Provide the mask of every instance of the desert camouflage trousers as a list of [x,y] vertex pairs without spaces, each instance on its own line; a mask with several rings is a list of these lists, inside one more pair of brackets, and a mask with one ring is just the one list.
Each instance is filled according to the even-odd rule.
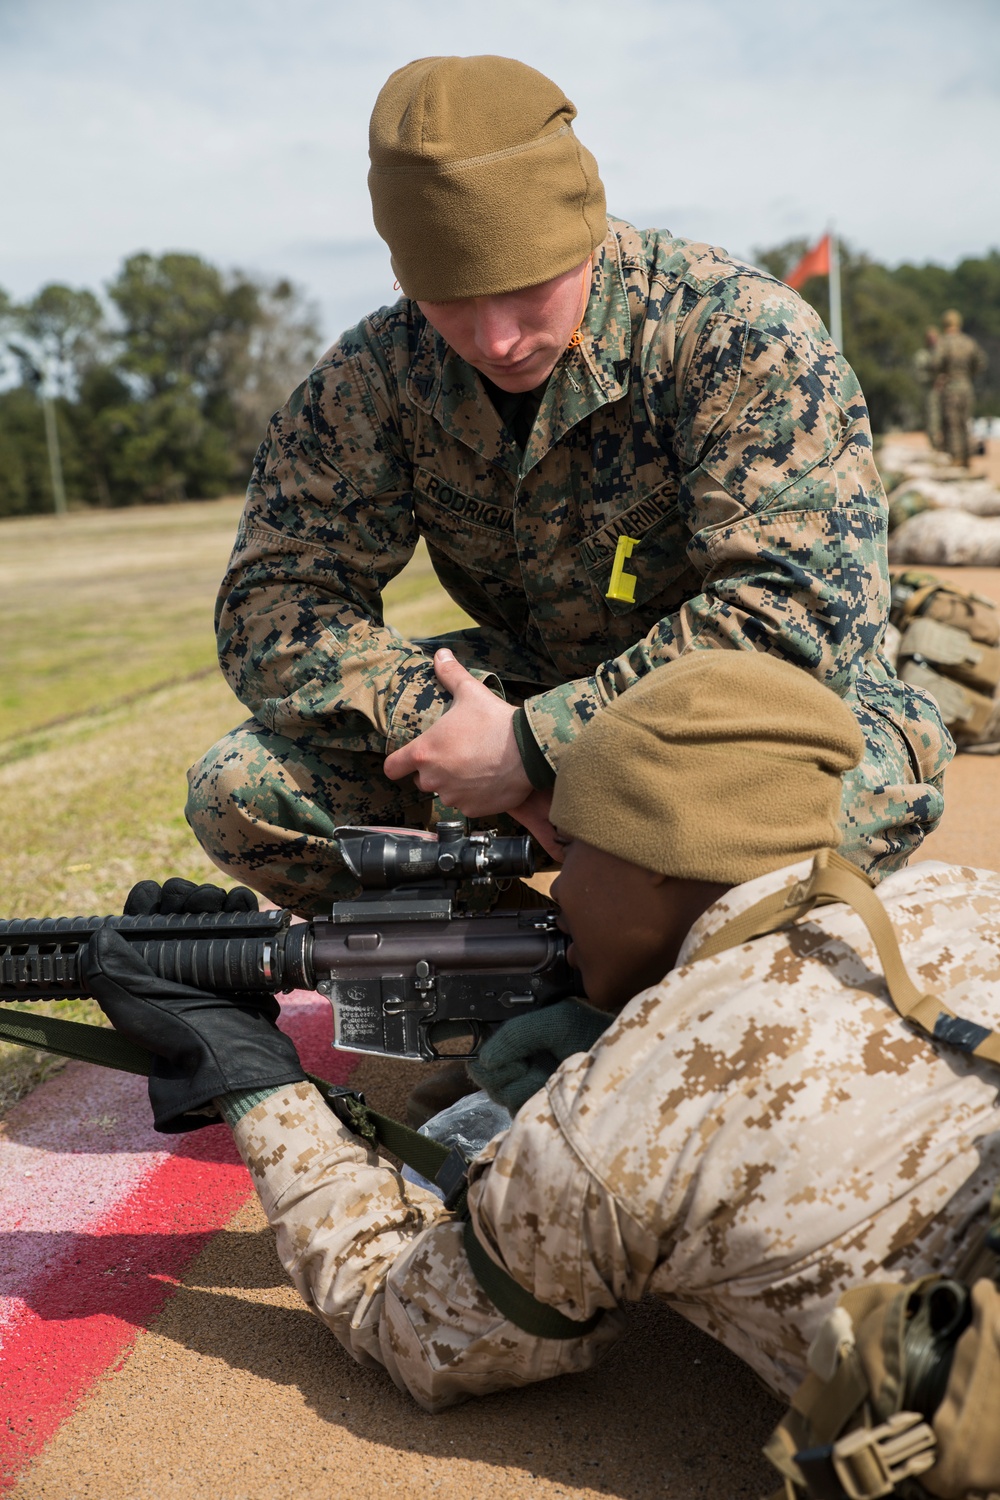
[[[333,839],[334,828],[345,824],[426,827],[448,812],[432,797],[417,790],[411,781],[392,783],[383,773],[384,752],[359,748],[356,715],[345,714],[342,741],[328,729],[323,740],[291,740],[251,717],[211,748],[189,773],[188,822],[208,856],[226,874],[254,888],[270,900],[306,916],[320,915],[334,901],[355,895],[360,887],[343,865]],[[841,819],[844,831],[843,853],[878,880],[902,867],[941,818],[943,770],[923,780],[916,755],[892,719],[852,694],[846,700],[856,715],[868,746],[865,761],[845,777]],[[460,641],[456,634],[443,639],[465,665],[482,675],[486,666],[473,640]],[[524,832],[511,818],[491,817],[474,824],[508,833]],[[509,703],[524,697],[524,684],[503,683]],[[438,642],[428,639],[419,643],[431,655]],[[546,857],[538,850],[540,869]]]

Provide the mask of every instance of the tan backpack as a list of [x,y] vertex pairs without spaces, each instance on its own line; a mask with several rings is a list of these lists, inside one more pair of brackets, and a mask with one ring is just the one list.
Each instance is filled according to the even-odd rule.
[[809,1352],[810,1372],[764,1451],[786,1482],[771,1500],[874,1500],[883,1496],[911,1497],[915,1500],[998,1500],[1000,1487],[1000,1291],[992,1277],[977,1277],[971,1285],[957,1279],[930,1277],[908,1284],[870,1284],[849,1290],[822,1326]]

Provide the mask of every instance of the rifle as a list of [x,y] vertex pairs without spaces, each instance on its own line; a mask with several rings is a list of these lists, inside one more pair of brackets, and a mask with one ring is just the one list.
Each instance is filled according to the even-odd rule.
[[433,833],[353,827],[336,828],[334,837],[345,864],[363,886],[358,897],[333,903],[330,915],[299,923],[288,909],[247,912],[0,920],[0,1000],[53,1000],[86,997],[82,958],[91,934],[103,925],[114,927],[161,977],[235,998],[276,995],[298,989],[318,990],[332,1002],[336,1048],[430,1062],[441,1058],[440,1043],[468,1036],[469,1050],[447,1056],[475,1057],[483,1041],[513,1016],[583,992],[581,979],[566,961],[567,940],[556,927],[554,907],[472,914],[458,895],[463,882],[487,886],[534,872],[530,838],[466,832],[464,822],[441,822]]

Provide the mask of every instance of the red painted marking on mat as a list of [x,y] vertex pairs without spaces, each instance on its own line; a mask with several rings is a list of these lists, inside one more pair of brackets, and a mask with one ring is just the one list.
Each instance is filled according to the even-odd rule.
[[[127,1356],[140,1330],[154,1320],[197,1253],[252,1194],[252,1186],[226,1127],[218,1126],[176,1137],[157,1136],[154,1157],[147,1167],[142,1155],[150,1146],[144,1085],[137,1085],[131,1119],[124,1119],[113,1140],[116,1152],[138,1151],[126,1190],[100,1208],[96,1220],[86,1214],[87,1173],[94,1158],[73,1149],[74,1133],[68,1128],[69,1148],[53,1154],[46,1144],[46,1179],[61,1217],[44,1229],[44,1213],[35,1228],[22,1231],[37,1242],[26,1255],[18,1242],[25,1207],[14,1208],[19,1217],[8,1229],[9,1262],[19,1284],[8,1299],[0,1349],[0,1493],[9,1492],[26,1464],[72,1412],[95,1379]],[[288,1006],[282,1018],[308,1069],[333,1081],[346,1081],[358,1058],[330,1050],[330,1009],[310,996]],[[23,1113],[31,1122],[43,1115],[47,1088],[64,1103],[67,1072],[32,1094]],[[70,1065],[77,1090],[108,1076],[101,1070],[78,1064]],[[79,1211],[66,1213],[74,1198],[72,1178],[79,1177]],[[51,1140],[51,1128],[37,1128],[36,1139]],[[41,1261],[40,1273],[33,1277],[26,1268]],[[53,1171],[69,1181],[53,1184]]]

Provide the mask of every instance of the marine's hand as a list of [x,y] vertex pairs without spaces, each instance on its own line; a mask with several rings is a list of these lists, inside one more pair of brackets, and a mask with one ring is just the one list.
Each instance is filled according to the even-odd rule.
[[524,770],[513,731],[513,710],[467,671],[446,648],[435,653],[434,666],[439,682],[452,696],[453,701],[434,725],[402,748],[392,753],[384,763],[385,774],[393,781],[413,774],[421,791],[436,793],[444,803],[470,817],[488,816],[518,807],[527,801],[533,788]]
[[555,830],[549,818],[552,799],[552,790],[534,789],[522,804],[509,810],[511,816],[517,819],[556,862],[562,864],[564,852],[561,846],[555,842]]
[[100,927],[89,940],[83,961],[83,981],[119,1033],[155,1054],[148,1089],[156,1128],[171,1133],[217,1122],[218,1117],[212,1102],[218,1095],[237,1090],[263,1089],[305,1079],[293,1042],[272,1023],[279,1009],[271,997],[261,997],[259,1005],[227,998],[160,978],[112,927]]
[[468,1072],[490,1098],[506,1107],[512,1115],[543,1086],[550,1074],[569,1056],[590,1049],[615,1019],[580,1000],[566,999],[514,1018],[502,1026],[485,1043],[478,1057],[468,1063]]

